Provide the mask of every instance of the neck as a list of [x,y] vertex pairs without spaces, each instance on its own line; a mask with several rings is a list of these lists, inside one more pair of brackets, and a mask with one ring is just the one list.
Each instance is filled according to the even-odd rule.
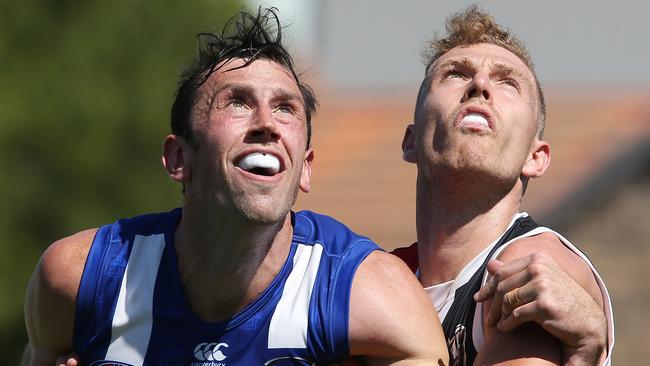
[[222,211],[214,212],[207,212],[185,204],[181,220],[175,234],[175,247],[178,254],[178,263],[182,284],[191,309],[200,319],[210,322],[218,322],[231,317],[248,304],[257,298],[270,284],[282,267],[288,255],[293,231],[290,213],[278,223],[263,223],[254,222],[233,213],[226,215]]
[[459,274],[463,267],[505,231],[512,218],[519,209],[521,197],[521,185],[518,180],[515,186],[496,182],[478,182],[475,175],[471,178],[459,176],[452,176],[448,174],[440,179],[433,178],[427,179],[418,173],[417,184],[417,233],[419,257],[420,280],[424,287],[450,281]]

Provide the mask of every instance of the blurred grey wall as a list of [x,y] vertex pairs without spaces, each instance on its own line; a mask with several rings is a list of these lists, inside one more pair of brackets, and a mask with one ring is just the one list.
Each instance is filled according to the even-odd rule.
[[[289,25],[288,31],[300,60],[315,71],[326,84],[336,88],[368,90],[392,89],[396,87],[410,88],[419,83],[423,71],[420,54],[423,45],[437,32],[444,32],[444,20],[448,15],[473,2],[448,0],[436,1],[416,0],[398,1],[380,0],[303,0],[251,1],[251,6],[270,5],[278,7],[283,21]],[[502,0],[498,1],[479,1],[480,6],[493,14],[499,22],[516,32],[527,44],[536,64],[541,82],[545,85],[576,86],[650,86],[650,49],[648,40],[647,19],[650,14],[650,1],[638,0],[622,0],[617,2],[598,0],[563,1],[559,0],[537,1]]]

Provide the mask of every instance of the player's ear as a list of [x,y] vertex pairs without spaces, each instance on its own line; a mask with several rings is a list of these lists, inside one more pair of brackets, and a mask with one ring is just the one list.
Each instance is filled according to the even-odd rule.
[[303,166],[301,174],[300,184],[300,188],[304,193],[309,193],[310,189],[311,181],[311,169],[312,163],[314,159],[314,152],[312,148],[308,148],[305,154],[305,157],[303,162]]
[[406,128],[402,143],[403,159],[404,161],[412,163],[417,163],[417,155],[415,143],[416,137],[416,133],[414,124],[409,124]]
[[536,137],[533,143],[527,159],[522,169],[522,176],[529,178],[537,178],[543,176],[549,165],[550,164],[551,154],[550,146],[548,142],[541,140]]
[[171,179],[177,182],[184,183],[190,178],[190,171],[188,163],[191,155],[191,148],[187,142],[181,137],[170,133],[164,140],[163,148],[162,163]]

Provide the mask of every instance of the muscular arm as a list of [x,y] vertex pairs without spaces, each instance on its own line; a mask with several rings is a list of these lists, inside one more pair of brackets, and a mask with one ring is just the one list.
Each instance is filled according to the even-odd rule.
[[50,366],[54,364],[58,356],[72,351],[72,342],[76,295],[88,251],[96,230],[92,229],[58,241],[51,245],[42,256],[29,282],[25,299],[25,319],[29,340],[23,356],[22,366]]
[[[548,233],[534,237],[522,239],[508,247],[498,258],[506,262],[530,261],[526,270],[499,284],[500,292],[522,282],[531,281],[531,285],[517,289],[517,299],[524,303],[533,302],[523,306],[513,313],[513,307],[506,302],[495,301],[483,307],[485,345],[476,362],[492,364],[520,364],[595,364],[601,352],[593,350],[580,354],[575,350],[587,339],[576,339],[571,336],[577,334],[583,337],[590,337],[583,330],[601,329],[602,318],[593,319],[587,314],[602,313],[602,295],[595,279],[588,265],[560,242],[554,234]],[[513,330],[513,317],[533,312],[536,323],[528,323],[509,333],[499,332],[495,326],[496,318],[501,317],[498,327],[502,330]],[[569,306],[573,311],[566,309],[555,314],[544,313],[549,309],[555,309],[558,304],[544,304],[554,299],[561,299],[561,304]],[[504,357],[504,350],[520,349],[519,354]],[[582,293],[588,299],[573,297]],[[540,291],[540,298],[535,298],[535,291]],[[553,271],[545,266],[556,265]],[[514,296],[512,291],[506,298]],[[539,276],[543,272],[546,276]]]
[[[488,263],[488,271],[492,276],[476,296],[477,301],[485,301],[493,297],[488,322],[502,331],[510,331],[527,322],[536,322],[562,342],[564,351],[563,356],[563,365],[600,365],[607,355],[608,339],[608,330],[607,319],[601,306],[587,291],[556,264],[552,257],[545,254],[534,254],[505,263],[495,260]],[[515,293],[520,302],[511,304]]]
[[351,355],[366,355],[366,365],[448,365],[447,349],[438,317],[417,280],[401,260],[387,253],[376,251],[369,255],[356,272],[352,287],[349,330]]

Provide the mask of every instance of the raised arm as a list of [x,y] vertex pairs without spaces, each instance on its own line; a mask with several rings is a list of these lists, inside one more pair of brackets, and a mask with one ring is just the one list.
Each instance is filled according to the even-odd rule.
[[439,319],[421,286],[411,272],[401,260],[387,253],[376,251],[369,255],[359,267],[353,280],[350,310],[350,350],[353,355],[365,355],[367,365],[448,365],[447,349]]
[[[554,234],[548,233],[539,236],[523,239],[508,247],[499,257],[505,264],[495,261],[489,263],[488,270],[494,274],[483,289],[476,296],[477,301],[486,301],[493,292],[494,296],[484,309],[484,328],[486,335],[485,350],[494,349],[487,344],[506,346],[512,342],[500,343],[511,337],[517,340],[524,340],[526,332],[543,332],[531,349],[543,348],[544,339],[548,339],[549,349],[553,349],[552,341],[547,336],[552,336],[561,342],[561,363],[565,365],[597,365],[604,359],[607,342],[607,325],[603,310],[603,298],[595,278],[588,265],[560,242]],[[509,330],[512,334],[502,333]]]
[[53,366],[57,361],[57,357],[72,351],[72,343],[74,320],[76,296],[88,251],[96,230],[88,230],[58,241],[51,245],[42,256],[29,282],[25,299],[25,319],[29,340],[23,355],[22,366]]

